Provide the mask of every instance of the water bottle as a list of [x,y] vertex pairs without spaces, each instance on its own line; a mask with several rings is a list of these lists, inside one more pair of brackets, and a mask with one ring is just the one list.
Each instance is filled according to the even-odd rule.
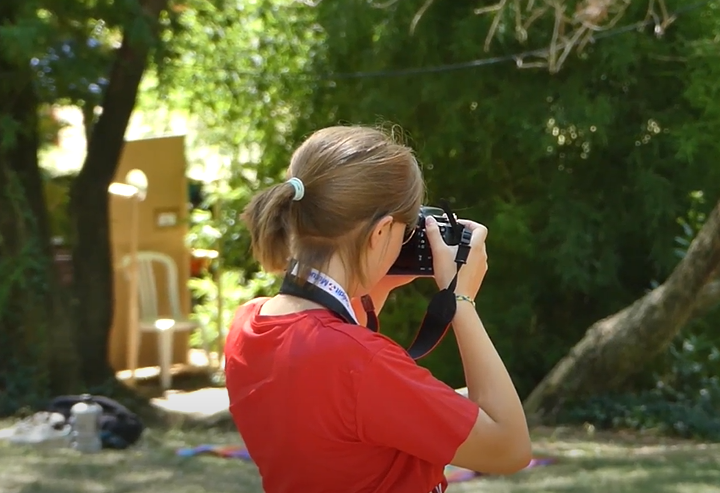
[[102,445],[100,437],[99,421],[102,413],[102,407],[93,401],[91,395],[85,394],[81,396],[82,400],[74,405],[71,409],[72,437],[72,448],[84,453],[94,453],[98,452],[102,449]]

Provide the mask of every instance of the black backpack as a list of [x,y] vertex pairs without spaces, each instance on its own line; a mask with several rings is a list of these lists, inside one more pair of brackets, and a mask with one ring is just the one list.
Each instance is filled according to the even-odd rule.
[[[138,416],[116,401],[102,396],[90,396],[91,400],[102,407],[102,412],[99,423],[102,443],[103,448],[118,449],[124,449],[136,443],[144,430],[144,426]],[[74,395],[56,397],[50,401],[47,411],[62,414],[69,423],[71,416],[71,408],[77,403],[85,401],[87,396]]]

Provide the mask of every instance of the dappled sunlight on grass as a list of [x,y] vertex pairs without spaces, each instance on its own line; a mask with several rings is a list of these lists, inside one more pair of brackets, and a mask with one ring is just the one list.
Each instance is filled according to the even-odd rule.
[[582,430],[537,430],[534,434],[534,447],[536,455],[545,455],[558,458],[558,463],[550,466],[528,470],[507,478],[488,478],[465,484],[455,485],[450,489],[451,493],[468,493],[583,492],[642,493],[720,493],[720,444],[700,444],[691,442],[633,434],[609,433],[588,433]]
[[[177,448],[204,444],[237,444],[240,438],[233,432],[175,429],[164,431],[150,429],[146,433],[140,445],[129,451],[105,452],[95,455],[79,455],[70,450],[39,451],[0,442],[0,493],[192,493],[204,491],[230,493],[262,493],[261,485],[255,466],[238,460],[203,456],[185,458],[174,455]],[[488,478],[452,485],[448,493],[609,492],[616,493],[720,493],[720,445],[698,443],[630,434],[608,433],[591,433],[575,429],[539,429],[534,432],[535,455],[558,457],[558,464],[528,470],[507,478]]]
[[198,445],[202,443],[236,443],[240,440],[236,434],[209,431],[197,432],[183,432],[176,430],[161,432],[149,430],[140,445],[128,451],[108,451],[95,455],[80,455],[71,450],[39,451],[0,443],[0,493],[142,493],[192,493],[206,491],[257,493],[262,491],[259,478],[253,465],[240,461],[206,457],[181,458],[175,455],[175,450],[180,447]]

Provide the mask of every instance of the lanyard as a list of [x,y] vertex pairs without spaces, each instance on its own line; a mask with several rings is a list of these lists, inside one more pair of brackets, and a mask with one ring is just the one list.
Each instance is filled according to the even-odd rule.
[[[305,299],[321,305],[343,319],[346,323],[359,325],[348,295],[338,283],[328,276],[312,269],[306,281],[297,277],[298,269],[297,262],[292,260],[282,284],[279,293]],[[411,345],[407,350],[409,356],[416,360],[428,355],[443,338],[447,331],[456,309],[456,301],[454,292],[457,275],[448,288],[439,291],[432,297],[420,327]],[[367,328],[375,332],[379,332],[379,322],[370,296],[364,296],[360,299],[367,314]],[[469,233],[465,242],[459,246],[456,262],[459,268],[465,262],[469,248]]]
[[[307,279],[307,283],[320,290],[322,294],[316,293],[322,297],[324,301],[328,300],[328,295],[334,301],[329,304],[335,307],[338,302],[342,306],[343,310],[338,314],[347,321],[351,321],[355,324],[359,324],[357,317],[354,311],[349,297],[341,285],[329,276],[314,269],[312,269]],[[289,277],[291,276],[297,279],[298,267],[296,262],[289,271],[290,275],[286,278],[280,291],[281,293],[299,296],[296,292],[288,292],[288,290],[294,291],[291,286],[286,286]],[[320,303],[335,312],[335,309],[328,306],[324,303]],[[307,299],[305,296],[300,296]],[[309,301],[316,301],[312,299]]]

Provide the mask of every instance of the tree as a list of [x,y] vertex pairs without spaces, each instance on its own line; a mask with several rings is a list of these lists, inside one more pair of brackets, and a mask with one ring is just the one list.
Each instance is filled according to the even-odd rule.
[[[9,393],[13,383],[7,375],[23,374],[24,381],[17,384],[21,387],[28,382],[33,385],[45,385],[48,374],[49,354],[45,349],[47,342],[46,321],[55,319],[57,305],[48,289],[51,279],[48,274],[49,242],[42,242],[43,234],[47,239],[47,217],[43,205],[41,179],[37,164],[39,99],[33,85],[33,75],[29,60],[25,60],[13,49],[5,26],[0,39],[0,134],[2,138],[0,145],[0,245],[0,276],[4,281],[0,302],[2,342],[0,347],[4,381],[2,387]],[[0,25],[17,25],[23,12],[20,2],[4,2],[0,8]]]
[[113,315],[112,268],[108,221],[109,209],[108,187],[113,180],[121,154],[126,129],[136,102],[140,82],[148,64],[151,47],[158,41],[160,15],[166,8],[169,0],[140,0],[128,14],[127,24],[123,31],[122,42],[115,55],[102,102],[102,113],[92,128],[83,167],[72,187],[71,205],[75,237],[73,253],[74,283],[78,302],[76,313],[77,328],[84,343],[79,344],[82,380],[90,385],[96,385],[114,376],[108,364],[106,351],[98,351],[99,348],[107,348],[109,331]]
[[[167,0],[139,0],[120,5],[113,2],[89,3],[10,0],[0,5],[0,133],[3,139],[0,148],[0,271],[3,285],[0,294],[0,388],[6,392],[1,412],[32,402],[52,391],[70,391],[101,383],[112,376],[106,360],[105,350],[112,314],[112,277],[108,232],[108,189],[115,172],[122,148],[125,130],[135,103],[139,83],[147,65],[149,52],[158,40],[160,14],[167,8]],[[96,121],[85,123],[91,130],[85,162],[72,190],[72,208],[75,290],[68,297],[57,281],[51,256],[48,218],[38,160],[40,146],[39,121],[42,106],[57,103],[77,104],[86,109],[85,115],[93,115],[97,104],[103,109]]]
[[631,376],[635,374],[670,344],[680,330],[697,310],[702,310],[711,298],[717,303],[717,284],[714,280],[720,270],[720,202],[718,202],[701,230],[693,241],[686,255],[664,283],[621,311],[595,323],[586,334],[537,386],[524,402],[526,412],[541,417],[553,416],[569,400],[616,390]]

